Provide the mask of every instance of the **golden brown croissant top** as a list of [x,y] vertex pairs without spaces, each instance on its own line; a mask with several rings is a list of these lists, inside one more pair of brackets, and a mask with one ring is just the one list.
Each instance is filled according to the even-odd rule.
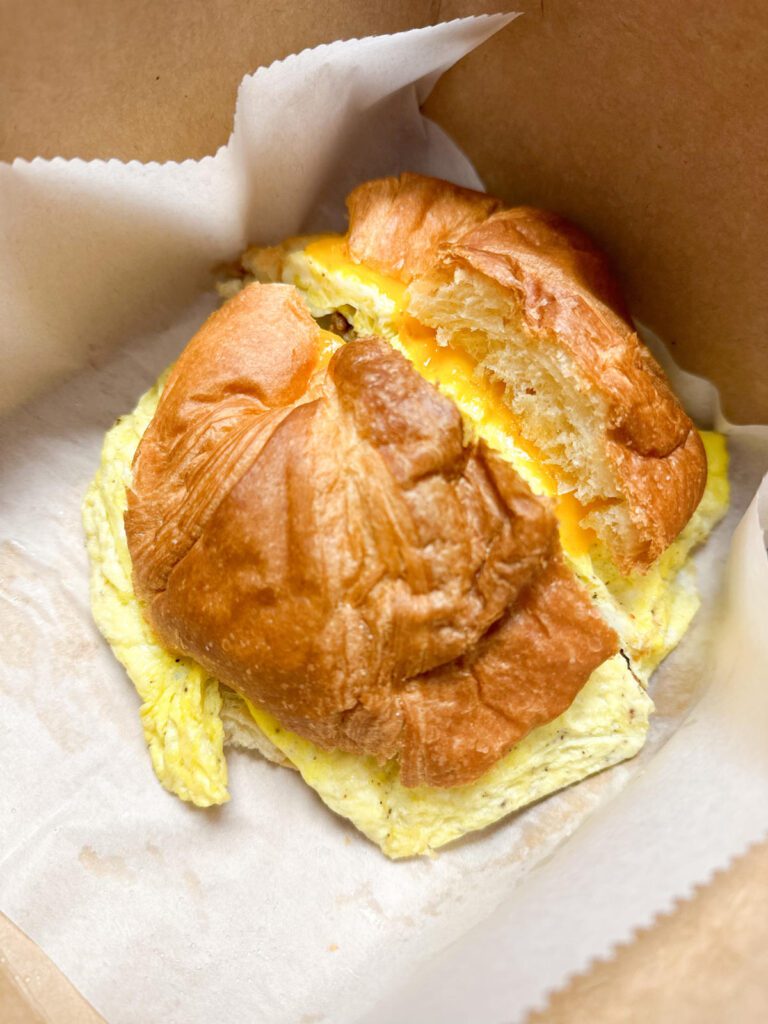
[[596,666],[617,650],[617,640],[561,560],[554,516],[505,461],[484,446],[467,442],[458,410],[384,342],[372,338],[343,345],[324,365],[322,333],[290,286],[252,284],[212,315],[180,356],[136,455],[125,523],[136,589],[162,642],[197,659],[208,671],[274,715],[282,725],[323,746],[399,760],[405,785],[453,786],[475,780],[533,727],[555,718],[569,705]]

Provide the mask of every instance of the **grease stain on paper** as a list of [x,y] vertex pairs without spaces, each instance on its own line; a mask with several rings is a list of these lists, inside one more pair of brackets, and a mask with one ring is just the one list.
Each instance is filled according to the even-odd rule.
[[362,908],[366,908],[379,918],[390,923],[398,923],[407,927],[413,927],[415,923],[413,917],[407,914],[389,914],[373,893],[372,883],[368,881],[360,885],[351,892],[338,894],[335,901],[337,906],[356,905]]
[[136,877],[135,872],[128,867],[123,857],[116,855],[105,855],[97,853],[90,845],[84,845],[81,850],[78,859],[85,869],[96,876],[105,878],[110,877],[125,881],[134,881]]

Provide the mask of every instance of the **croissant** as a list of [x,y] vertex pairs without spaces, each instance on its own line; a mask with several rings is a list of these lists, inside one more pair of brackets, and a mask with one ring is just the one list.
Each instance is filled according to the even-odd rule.
[[151,625],[165,647],[192,657],[218,679],[276,717],[283,726],[327,749],[398,759],[403,784],[451,787],[474,781],[525,735],[566,710],[595,668],[618,650],[618,638],[563,560],[551,501],[535,495],[509,463],[482,442],[468,438],[458,408],[381,338],[363,338],[338,346],[317,324],[292,286],[250,284],[209,318],[178,359],[135,456],[125,524],[135,587]]

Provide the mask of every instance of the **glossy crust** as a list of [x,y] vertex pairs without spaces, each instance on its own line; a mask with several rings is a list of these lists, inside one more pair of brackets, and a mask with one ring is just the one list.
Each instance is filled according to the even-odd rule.
[[350,222],[348,236],[349,251],[354,260],[407,282],[431,268],[437,244],[456,240],[502,207],[501,201],[489,196],[434,179],[404,172],[399,178],[378,179],[358,186],[347,199]]
[[526,207],[502,210],[500,201],[437,180],[407,174],[366,183],[349,195],[349,246],[352,257],[426,291],[459,268],[497,284],[506,294],[515,327],[523,330],[533,353],[538,342],[555,342],[567,359],[574,379],[575,395],[586,390],[603,400],[607,409],[603,440],[605,458],[611,465],[632,526],[614,557],[625,572],[649,566],[678,534],[698,506],[706,480],[706,457],[697,431],[672,392],[664,374],[633,329],[617,285],[602,254],[582,231],[554,214]]
[[547,503],[534,495],[506,462],[484,447],[466,444],[459,411],[385,343],[375,339],[347,343],[334,355],[326,371],[319,362],[320,332],[291,286],[251,284],[209,319],[180,357],[137,452],[125,523],[136,589],[162,642],[199,660],[208,671],[273,714],[283,725],[327,748],[399,759],[406,785],[453,786],[475,780],[532,728],[561,714],[598,665],[617,650],[617,639],[560,559],[555,521]]

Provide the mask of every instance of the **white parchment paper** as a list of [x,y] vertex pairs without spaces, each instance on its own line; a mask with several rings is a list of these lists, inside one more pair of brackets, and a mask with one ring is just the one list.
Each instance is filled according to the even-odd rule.
[[[744,427],[732,432],[733,508],[699,558],[704,606],[690,635],[654,680],[660,710],[642,756],[547,800],[430,860],[390,863],[350,826],[331,815],[296,775],[242,753],[229,754],[232,803],[211,813],[194,810],[165,793],[154,779],[141,735],[137,697],[90,620],[79,508],[107,427],[177,354],[215,302],[208,289],[210,264],[236,255],[248,241],[270,241],[306,228],[341,228],[344,194],[360,179],[409,168],[477,186],[477,177],[459,150],[417,109],[441,72],[509,20],[491,16],[402,34],[320,47],[260,71],[241,84],[232,140],[216,156],[178,165],[40,160],[0,167],[7,244],[0,284],[3,365],[0,398],[8,413],[0,429],[0,681],[2,689],[0,820],[0,907],[45,950],[112,1024],[240,1022],[413,1024],[513,1021],[569,974],[605,952],[768,830],[768,766],[765,759],[768,569],[754,495],[768,464],[768,431]],[[718,415],[711,387],[680,374],[676,385],[704,426]],[[692,695],[707,691],[690,714]]]

